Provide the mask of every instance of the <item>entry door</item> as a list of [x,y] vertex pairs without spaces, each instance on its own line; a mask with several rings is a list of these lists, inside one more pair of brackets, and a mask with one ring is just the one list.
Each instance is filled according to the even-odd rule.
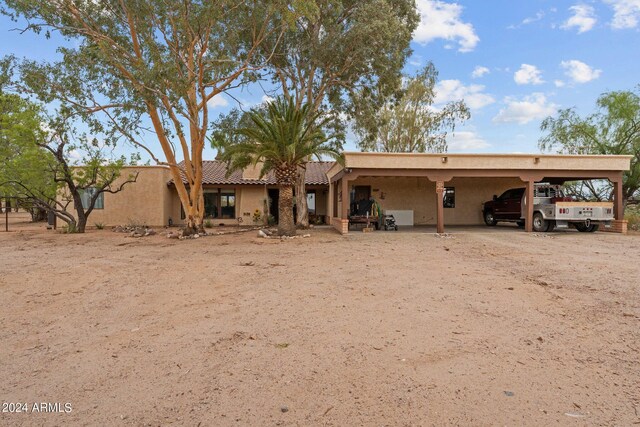
[[269,208],[270,213],[274,218],[277,224],[279,220],[279,189],[268,189],[268,196],[270,205]]
[[371,186],[355,186],[354,191],[354,201],[357,202],[364,199],[367,200],[370,198],[371,194]]
[[352,215],[358,214],[358,203],[363,200],[367,200],[368,201],[371,195],[371,186],[354,186],[353,197],[351,200],[350,211]]

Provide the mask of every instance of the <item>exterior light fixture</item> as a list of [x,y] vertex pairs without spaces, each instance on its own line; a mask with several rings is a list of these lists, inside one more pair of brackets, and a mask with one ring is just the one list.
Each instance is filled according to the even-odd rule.
[[447,156],[443,156],[441,159],[442,163],[446,163],[448,162],[448,158]]

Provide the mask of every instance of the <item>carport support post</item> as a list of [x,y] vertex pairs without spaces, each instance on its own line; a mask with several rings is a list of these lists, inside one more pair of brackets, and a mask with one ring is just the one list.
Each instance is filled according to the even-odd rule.
[[444,214],[443,203],[444,185],[444,181],[436,181],[436,191],[437,195],[436,199],[437,203],[437,233],[441,234],[444,233]]
[[533,213],[534,185],[534,181],[527,180],[526,189],[526,205],[525,228],[525,232],[533,232]]
[[622,188],[622,181],[621,179],[614,182],[614,193],[613,197],[614,201],[614,216],[615,220],[624,220],[624,198]]

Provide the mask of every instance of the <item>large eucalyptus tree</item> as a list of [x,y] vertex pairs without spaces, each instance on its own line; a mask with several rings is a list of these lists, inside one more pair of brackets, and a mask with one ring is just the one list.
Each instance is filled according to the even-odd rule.
[[[32,63],[25,64],[25,86],[39,93],[47,101],[61,100],[87,115],[98,113],[132,143],[144,150],[155,162],[169,167],[187,218],[186,234],[202,230],[204,207],[202,187],[202,155],[209,123],[209,103],[214,97],[255,78],[254,72],[265,67],[284,32],[300,16],[312,15],[317,11],[312,0],[235,1],[231,0],[156,1],[152,0],[75,0],[53,1],[7,0],[2,7],[3,12],[26,24],[26,29],[47,35],[57,31],[70,42],[59,50],[63,56],[62,63],[47,65]],[[161,153],[142,140],[140,123],[150,123],[150,131],[159,142]],[[184,161],[184,172],[177,166],[182,157]],[[267,40],[271,48],[261,49]],[[181,171],[187,179],[185,185],[181,178]]]

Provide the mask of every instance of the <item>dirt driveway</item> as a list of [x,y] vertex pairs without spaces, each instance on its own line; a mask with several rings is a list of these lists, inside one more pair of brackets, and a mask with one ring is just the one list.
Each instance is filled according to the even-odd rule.
[[[29,413],[0,414],[1,425],[377,425],[629,425],[640,424],[640,237],[609,234],[556,233],[545,236],[520,232],[460,233],[445,237],[422,233],[356,233],[343,237],[329,230],[314,230],[310,238],[282,241],[258,239],[253,232],[178,242],[158,235],[136,240],[111,231],[92,231],[85,235],[64,235],[37,229],[0,234],[0,401],[29,403]],[[56,413],[32,413],[35,402],[59,403]]]

